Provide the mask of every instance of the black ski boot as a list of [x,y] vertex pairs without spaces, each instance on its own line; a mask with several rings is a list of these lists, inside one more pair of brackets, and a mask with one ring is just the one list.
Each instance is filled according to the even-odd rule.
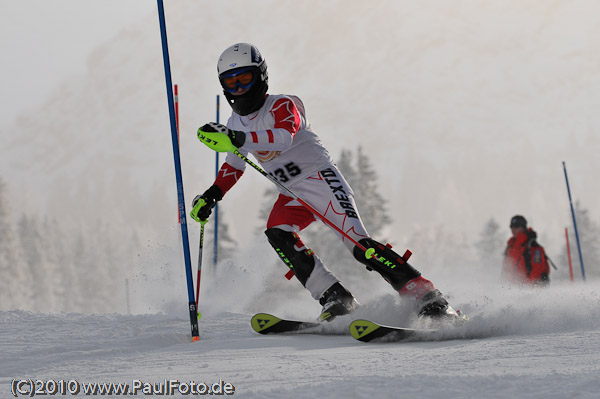
[[419,302],[420,309],[418,313],[419,318],[428,318],[443,321],[449,321],[463,319],[449,304],[447,300],[443,296],[439,290],[436,289],[423,296]]
[[335,317],[348,314],[354,311],[358,305],[358,303],[350,292],[345,289],[338,281],[326,291],[319,300],[319,302],[323,307],[318,321],[332,321]]

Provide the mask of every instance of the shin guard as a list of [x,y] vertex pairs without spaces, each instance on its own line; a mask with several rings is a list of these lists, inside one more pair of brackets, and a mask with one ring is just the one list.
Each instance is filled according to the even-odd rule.
[[282,260],[296,276],[303,286],[306,286],[306,283],[312,272],[315,266],[315,258],[312,250],[306,247],[297,234],[285,231],[278,228],[269,228],[265,232],[269,242]]
[[380,274],[385,280],[391,284],[393,288],[401,294],[405,291],[405,286],[411,281],[418,281],[422,274],[410,265],[405,258],[393,251],[389,245],[384,245],[370,238],[364,238],[358,242],[368,249],[374,249],[374,257],[368,257],[366,252],[355,246],[353,254],[358,261],[366,266],[368,270],[374,270]]

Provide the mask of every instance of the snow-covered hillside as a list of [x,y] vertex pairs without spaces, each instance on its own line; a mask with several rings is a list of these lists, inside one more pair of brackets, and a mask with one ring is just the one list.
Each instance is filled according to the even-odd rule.
[[[0,387],[2,397],[9,397],[13,378],[52,379],[75,379],[82,383],[107,382],[132,384],[133,380],[151,383],[174,379],[181,381],[212,384],[221,380],[235,387],[234,398],[451,398],[455,399],[496,398],[596,398],[600,387],[600,284],[567,285],[540,292],[501,288],[481,290],[469,303],[458,303],[471,314],[471,321],[459,331],[466,339],[449,339],[433,342],[418,342],[363,344],[346,335],[323,336],[311,335],[261,336],[251,330],[249,322],[251,312],[228,312],[219,310],[219,294],[207,299],[201,322],[201,341],[189,343],[189,322],[186,318],[160,314],[122,315],[43,314],[18,311],[0,312]],[[392,309],[395,300],[387,295],[368,302],[358,314],[389,320],[395,317],[383,315]],[[279,302],[261,308],[290,314],[305,314],[298,305],[281,298]]]
[[[287,4],[272,0],[259,0],[249,17],[246,2],[210,3],[191,1],[165,1],[165,8],[174,83],[179,83],[182,155],[185,188],[188,200],[212,183],[215,156],[198,143],[195,133],[200,125],[215,118],[215,96],[221,92],[215,73],[216,58],[224,48],[237,41],[254,42],[261,50],[269,66],[271,93],[295,93],[303,99],[312,125],[336,158],[343,148],[355,150],[360,144],[378,165],[382,195],[393,202],[390,235],[406,242],[415,227],[442,225],[458,233],[476,233],[491,216],[504,223],[515,213],[526,213],[557,251],[563,246],[562,231],[570,221],[560,161],[566,160],[571,170],[574,194],[586,208],[596,204],[599,194],[593,171],[598,169],[598,86],[597,51],[600,33],[595,17],[599,9],[596,1],[521,1],[485,2],[474,7],[459,1],[378,1],[376,5],[359,1],[331,1],[316,7],[312,1],[297,1]],[[116,38],[93,50],[86,74],[69,79],[40,105],[3,124],[0,166],[17,213],[25,209],[71,218],[88,219],[89,210],[77,204],[89,203],[102,218],[160,231],[174,219],[173,210],[177,207],[157,15],[140,15],[140,22],[125,29]],[[248,220],[237,227],[234,238],[244,237],[257,226],[255,208],[232,206],[242,201],[257,204],[268,181],[249,172],[223,202],[233,220]],[[228,105],[222,100],[221,120],[229,115]]]

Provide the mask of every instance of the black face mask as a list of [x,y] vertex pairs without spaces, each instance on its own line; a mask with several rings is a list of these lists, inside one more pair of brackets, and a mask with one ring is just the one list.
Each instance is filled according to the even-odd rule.
[[265,97],[268,87],[267,81],[257,81],[247,92],[239,96],[235,96],[224,89],[224,94],[227,100],[234,112],[242,116],[250,114],[260,109],[265,101]]

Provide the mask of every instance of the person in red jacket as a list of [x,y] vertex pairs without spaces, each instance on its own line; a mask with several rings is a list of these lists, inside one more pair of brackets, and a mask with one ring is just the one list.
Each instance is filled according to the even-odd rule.
[[507,247],[504,254],[504,260],[502,273],[504,278],[513,283],[537,285],[547,285],[549,282],[549,274],[550,272],[547,258],[544,249],[536,240],[537,234],[532,228],[528,228],[526,219],[520,215],[516,215],[511,218],[510,228],[513,236],[508,240]]

